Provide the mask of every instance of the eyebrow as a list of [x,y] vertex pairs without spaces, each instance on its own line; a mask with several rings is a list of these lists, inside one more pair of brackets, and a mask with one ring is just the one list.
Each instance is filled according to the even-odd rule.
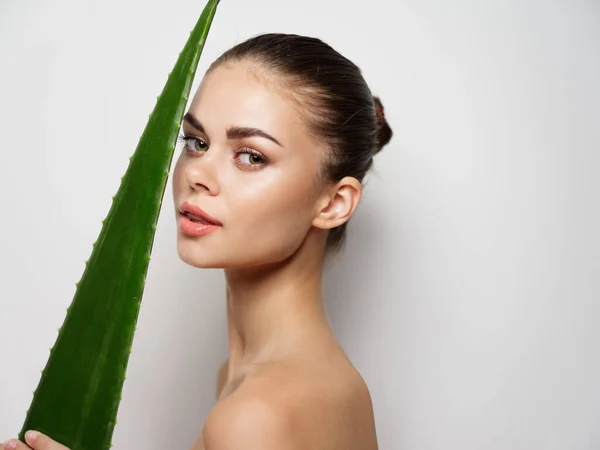
[[195,116],[194,116],[189,112],[187,112],[184,116],[183,121],[188,123],[199,131],[203,133],[205,133],[204,129],[202,125],[197,119]]
[[[253,137],[261,137],[269,140],[281,147],[284,147],[279,141],[269,134],[264,131],[257,128],[249,127],[231,127],[226,131],[227,139],[239,139]],[[202,125],[195,116],[189,112],[184,115],[183,120],[199,131],[205,133],[204,127]]]

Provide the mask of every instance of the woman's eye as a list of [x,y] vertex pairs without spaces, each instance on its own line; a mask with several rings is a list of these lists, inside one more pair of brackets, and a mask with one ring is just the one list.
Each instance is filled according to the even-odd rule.
[[238,159],[244,164],[252,166],[260,165],[265,163],[265,159],[259,155],[254,153],[247,152],[243,152],[238,154]]
[[187,137],[185,138],[186,144],[186,149],[193,152],[203,152],[207,150],[208,149],[208,145],[206,142],[199,138],[193,137]]

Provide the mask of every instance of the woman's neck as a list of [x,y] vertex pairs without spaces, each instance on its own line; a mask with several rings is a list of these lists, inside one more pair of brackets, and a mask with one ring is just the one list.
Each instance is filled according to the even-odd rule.
[[321,293],[323,266],[322,252],[320,257],[315,257],[319,242],[305,242],[296,253],[283,262],[255,268],[239,269],[226,269],[227,295],[227,314],[229,345],[229,370],[228,379],[248,365],[276,359],[292,352],[308,340],[327,335],[333,335],[323,302]]

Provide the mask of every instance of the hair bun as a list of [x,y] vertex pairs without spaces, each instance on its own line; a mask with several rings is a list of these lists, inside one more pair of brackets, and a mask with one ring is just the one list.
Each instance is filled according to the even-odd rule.
[[378,97],[375,96],[373,97],[378,123],[377,142],[375,148],[375,153],[377,153],[390,141],[393,134],[392,130],[385,118],[384,109],[383,105]]

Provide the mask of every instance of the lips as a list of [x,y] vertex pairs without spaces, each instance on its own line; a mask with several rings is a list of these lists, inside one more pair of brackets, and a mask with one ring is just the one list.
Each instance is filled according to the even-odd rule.
[[191,237],[197,237],[209,235],[221,229],[222,225],[220,222],[206,213],[199,207],[188,202],[184,202],[181,206],[180,210],[179,227],[182,233]]
[[206,225],[218,226],[222,226],[222,223],[217,220],[209,215],[205,212],[199,207],[188,202],[184,202],[181,206],[180,213],[191,221],[195,223]]

